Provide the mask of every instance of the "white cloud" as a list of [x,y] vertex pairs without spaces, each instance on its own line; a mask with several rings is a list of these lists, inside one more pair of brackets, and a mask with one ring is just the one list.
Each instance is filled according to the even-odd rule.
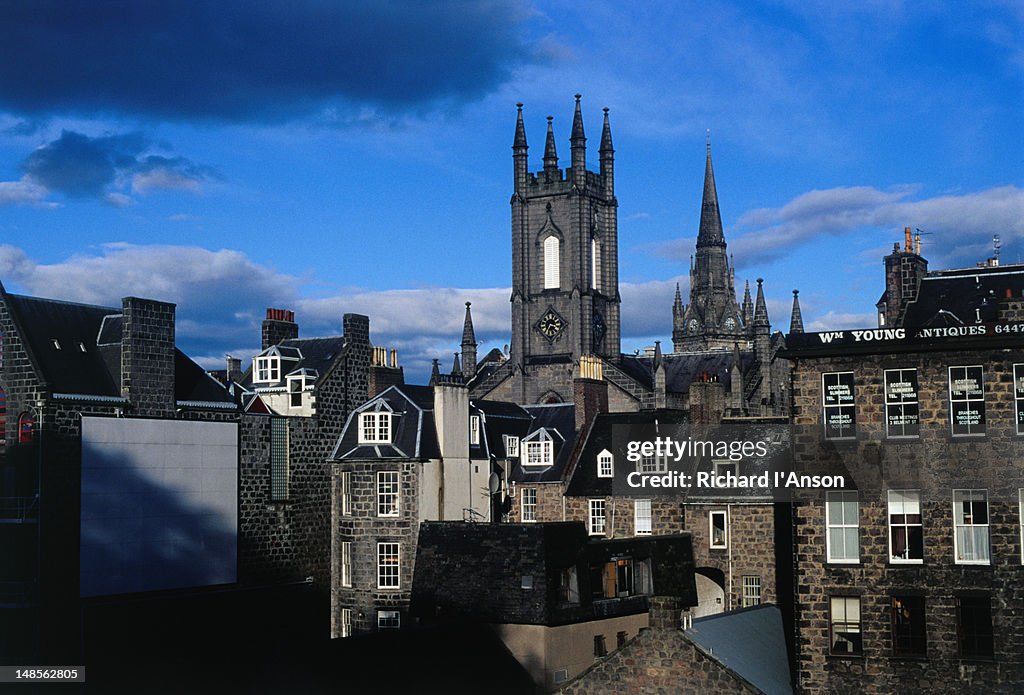
[[49,194],[48,190],[28,176],[24,176],[19,181],[0,181],[0,205],[14,204],[33,205],[43,207],[57,207],[56,203],[44,201]]

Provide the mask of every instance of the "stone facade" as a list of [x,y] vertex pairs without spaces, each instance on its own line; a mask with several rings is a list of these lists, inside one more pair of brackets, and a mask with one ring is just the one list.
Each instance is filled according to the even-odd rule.
[[[1017,692],[1024,688],[1024,616],[1018,608],[1024,598],[1021,499],[1024,477],[1019,465],[1024,449],[1015,424],[1019,405],[1014,402],[1014,365],[1024,363],[1024,350],[1009,337],[1002,346],[967,339],[944,349],[934,343],[884,341],[865,355],[840,348],[809,350],[806,358],[794,351],[795,465],[802,470],[844,473],[857,497],[857,553],[844,562],[829,559],[824,494],[805,492],[794,497],[798,678],[801,692],[928,693]],[[984,376],[984,435],[952,436],[949,367],[981,364]],[[822,373],[853,372],[856,435],[842,442],[823,438]],[[920,428],[918,436],[895,438],[887,432],[885,370],[915,370]],[[919,560],[892,559],[889,491],[909,491],[919,502],[923,552]],[[954,502],[955,490],[981,491],[985,503],[970,510],[974,523],[985,525],[983,548],[972,562],[957,553],[954,527],[964,523],[963,506]],[[853,631],[860,646],[834,655],[829,609],[834,598],[854,597],[859,603],[859,622]],[[923,622],[923,637],[915,653],[897,653],[894,600],[907,597],[924,607],[914,612]],[[992,627],[965,628],[957,604],[973,598],[984,602]],[[960,638],[969,631],[992,643],[967,656]]]

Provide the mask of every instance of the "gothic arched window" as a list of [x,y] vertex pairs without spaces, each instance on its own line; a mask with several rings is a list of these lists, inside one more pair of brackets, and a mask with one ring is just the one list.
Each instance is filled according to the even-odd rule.
[[592,289],[601,291],[601,279],[602,265],[601,261],[602,251],[602,246],[596,237],[591,239],[591,256],[592,263],[591,267],[592,273]]
[[559,266],[560,256],[560,244],[559,240],[556,236],[552,235],[546,238],[543,243],[544,259],[543,257],[544,283],[544,289],[556,289],[560,288],[560,270]]

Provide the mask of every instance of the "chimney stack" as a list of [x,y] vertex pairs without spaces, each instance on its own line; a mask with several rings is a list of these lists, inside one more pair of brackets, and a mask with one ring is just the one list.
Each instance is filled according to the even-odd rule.
[[575,412],[575,423],[577,432],[582,432],[598,414],[607,413],[609,409],[608,402],[608,384],[603,378],[603,367],[600,358],[592,355],[582,355],[578,363],[578,375],[573,381],[573,397]]
[[266,317],[262,325],[262,345],[261,350],[266,350],[269,346],[277,345],[286,340],[298,338],[299,330],[294,318],[294,311],[269,307],[266,311]]
[[130,401],[133,414],[140,416],[172,416],[176,410],[175,389],[175,304],[127,296],[122,302],[121,369],[121,395]]

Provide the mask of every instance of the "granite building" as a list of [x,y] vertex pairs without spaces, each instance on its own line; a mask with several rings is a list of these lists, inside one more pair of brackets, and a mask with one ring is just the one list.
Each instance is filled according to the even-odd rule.
[[1024,413],[1024,266],[1001,266],[990,261],[977,267],[931,273],[908,231],[906,245],[886,258],[886,289],[879,304],[879,328],[789,335],[786,352],[793,365],[794,465],[808,472],[841,474],[847,481],[842,489],[802,491],[794,496],[797,677],[800,692],[1019,692],[1024,686],[1024,619],[1019,608],[1024,598]]

